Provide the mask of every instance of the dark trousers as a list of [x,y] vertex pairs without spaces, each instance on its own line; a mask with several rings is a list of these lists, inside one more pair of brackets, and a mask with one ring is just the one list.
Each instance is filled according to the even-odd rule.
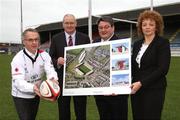
[[127,120],[128,112],[128,95],[118,95],[116,96],[95,96],[95,99],[98,110],[100,116],[100,120]]
[[40,101],[38,96],[34,97],[36,98],[31,99],[27,99],[23,98],[13,97],[14,102],[15,104],[16,110],[18,114],[20,120],[35,120],[36,116],[38,110],[39,102]]
[[[59,116],[59,120],[71,120],[70,104],[71,102],[70,103],[71,97],[69,96],[60,96],[58,100]],[[77,120],[86,120],[86,109],[87,97],[85,96],[74,96],[73,98],[75,111],[76,119]]]
[[142,89],[135,94],[133,95],[131,95],[131,102],[132,106],[133,118],[135,120],[160,120],[161,118],[161,113],[162,111],[165,98],[165,93],[166,89],[165,88],[161,88],[159,89]]

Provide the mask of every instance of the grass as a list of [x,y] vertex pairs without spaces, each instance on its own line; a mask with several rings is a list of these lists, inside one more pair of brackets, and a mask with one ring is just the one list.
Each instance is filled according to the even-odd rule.
[[[168,76],[168,84],[166,98],[165,102],[162,116],[162,120],[179,120],[180,118],[180,103],[179,105],[180,98],[179,93],[180,95],[180,86],[179,88],[180,82],[179,78],[180,62],[180,57],[172,57],[171,65],[170,68]],[[10,67],[10,63],[12,59],[13,56],[5,55],[1,55],[0,53],[0,96],[1,94],[0,101],[0,120],[18,120],[17,114],[12,100],[11,93],[11,84]],[[44,100],[42,100],[40,104],[38,113],[37,118],[37,120],[57,120],[58,118],[58,111],[57,104],[56,102],[52,103]],[[98,120],[99,118],[97,110],[94,99],[92,96],[88,96],[87,107],[87,120]],[[75,115],[73,110],[73,106],[72,104],[71,110],[72,116],[72,120],[75,120]],[[129,103],[129,112],[128,110],[129,116],[129,120],[132,120],[131,113],[131,108]]]
[[84,49],[81,48],[79,49],[73,49],[68,51],[69,54],[73,54],[76,55],[80,54],[80,52]]
[[80,71],[81,71],[85,74],[89,72],[90,71],[92,71],[90,69],[83,64],[80,66],[79,67]]
[[171,60],[171,64],[168,76],[167,75],[168,79],[168,83],[167,92],[166,96],[165,103],[162,116],[162,120],[180,120],[180,103],[179,105],[180,98],[179,93],[180,95],[180,86],[179,88],[180,82],[179,78],[180,64],[180,57],[173,57]]

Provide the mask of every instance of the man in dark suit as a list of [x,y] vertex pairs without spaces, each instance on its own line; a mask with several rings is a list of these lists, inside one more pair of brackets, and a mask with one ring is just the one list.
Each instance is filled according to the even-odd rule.
[[[63,24],[64,32],[62,32],[54,36],[51,43],[50,50],[50,56],[52,57],[53,63],[55,67],[58,74],[59,79],[59,83],[61,90],[61,94],[58,100],[59,115],[59,119],[62,120],[69,120],[71,119],[70,104],[71,96],[62,96],[63,74],[64,56],[64,47],[69,46],[84,44],[90,43],[90,40],[88,36],[84,34],[77,31],[76,30],[77,22],[73,14],[66,14],[63,19]],[[79,120],[86,120],[86,100],[87,100],[86,96],[75,96],[74,98],[73,96],[76,119]]]
[[[128,95],[112,95],[106,96],[100,95],[102,96],[95,96],[95,99],[96,103],[100,116],[100,120],[127,120],[128,106]],[[111,17],[107,16],[103,16],[97,21],[100,38],[94,41],[95,42],[102,42],[114,40],[118,40],[119,39],[114,33],[114,28],[115,30],[113,19]]]

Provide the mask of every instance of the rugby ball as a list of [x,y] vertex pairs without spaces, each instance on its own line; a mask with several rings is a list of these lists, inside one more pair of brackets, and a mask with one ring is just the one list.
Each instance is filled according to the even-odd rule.
[[57,99],[60,93],[60,88],[58,84],[51,80],[46,80],[42,82],[39,89],[40,89],[40,93],[43,97],[48,98],[55,100]]

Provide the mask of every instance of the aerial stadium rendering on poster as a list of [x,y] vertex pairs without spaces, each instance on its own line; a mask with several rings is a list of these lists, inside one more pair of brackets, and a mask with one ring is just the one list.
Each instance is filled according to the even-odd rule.
[[131,80],[131,52],[131,40],[132,39],[129,38],[125,39],[121,39],[119,40],[100,43],[96,43],[76,46],[70,47],[66,47],[65,50],[65,58],[66,60],[64,68],[63,94],[63,96],[89,95],[100,95],[123,94],[128,94],[132,91],[130,90]]

